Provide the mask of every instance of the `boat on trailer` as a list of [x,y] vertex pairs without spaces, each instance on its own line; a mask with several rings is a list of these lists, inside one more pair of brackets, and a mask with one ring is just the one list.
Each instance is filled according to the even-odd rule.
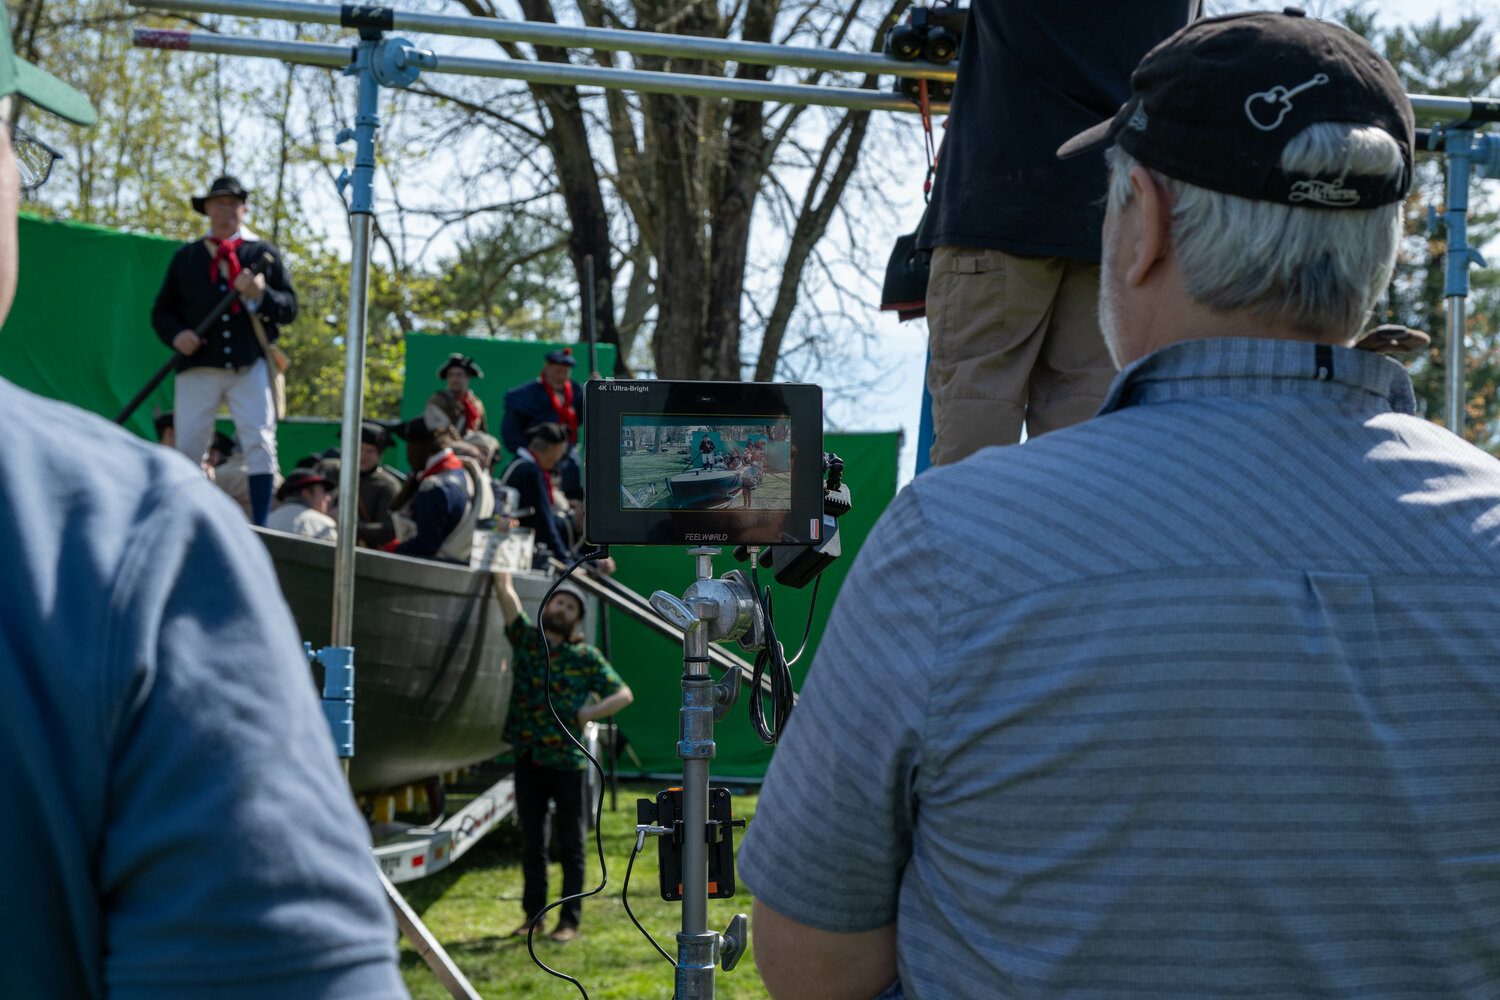
[[[355,554],[356,597],[352,623],[355,654],[354,747],[349,776],[352,790],[361,794],[412,784],[495,757],[506,747],[502,732],[513,683],[512,655],[490,571],[361,548]],[[281,588],[303,639],[318,648],[330,643],[336,544],[267,529],[254,529],[270,553]],[[512,577],[523,606],[533,615],[552,580],[541,572],[513,572]],[[314,679],[321,689],[321,665],[314,664]]]
[[732,470],[720,467],[698,467],[670,477],[666,481],[676,502],[685,505],[712,501],[730,496],[742,487],[743,470]]

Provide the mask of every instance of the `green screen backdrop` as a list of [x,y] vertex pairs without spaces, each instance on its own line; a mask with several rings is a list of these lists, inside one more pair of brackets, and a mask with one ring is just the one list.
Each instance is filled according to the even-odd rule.
[[[0,376],[39,395],[61,400],[111,419],[171,355],[171,350],[159,341],[150,324],[150,310],[177,242],[79,224],[42,220],[24,213],[19,220],[20,276],[16,300],[0,337]],[[153,404],[171,407],[172,380],[170,376],[137,410],[126,426],[144,438],[155,439],[151,418]]]

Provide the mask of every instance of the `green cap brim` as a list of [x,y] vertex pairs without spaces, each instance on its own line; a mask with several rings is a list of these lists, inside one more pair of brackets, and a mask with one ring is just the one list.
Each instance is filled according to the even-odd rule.
[[41,108],[78,125],[93,125],[97,120],[97,114],[88,99],[79,91],[22,59],[15,58],[16,75],[14,92]]

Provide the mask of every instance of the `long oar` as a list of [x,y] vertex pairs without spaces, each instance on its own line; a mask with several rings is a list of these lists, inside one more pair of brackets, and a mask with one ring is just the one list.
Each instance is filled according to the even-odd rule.
[[[118,425],[122,425],[150,394],[174,371],[178,369],[182,361],[187,357],[174,351],[172,355],[126,405],[113,420]],[[239,293],[232,288],[194,329],[194,334],[202,340],[215,319],[229,307]],[[268,253],[263,253],[261,260],[253,262],[249,267],[251,274],[258,274],[275,259]]]

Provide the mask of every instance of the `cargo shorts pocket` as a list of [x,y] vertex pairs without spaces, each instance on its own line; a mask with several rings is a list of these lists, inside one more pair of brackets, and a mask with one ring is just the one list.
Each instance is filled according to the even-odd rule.
[[933,360],[950,362],[981,356],[993,350],[993,333],[1005,310],[1006,290],[1005,260],[999,252],[972,248],[938,247],[934,252],[927,304],[930,343]]

